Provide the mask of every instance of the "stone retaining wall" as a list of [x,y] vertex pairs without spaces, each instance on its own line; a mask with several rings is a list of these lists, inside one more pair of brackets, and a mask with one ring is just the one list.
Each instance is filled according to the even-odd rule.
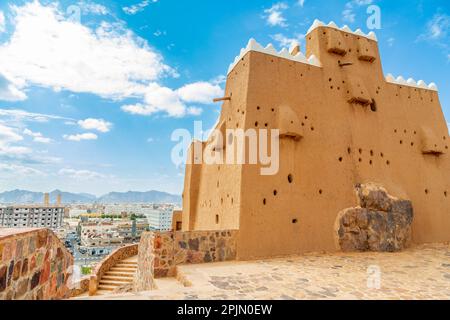
[[21,299],[25,300],[60,299],[69,297],[71,291],[69,286],[73,263],[73,257],[66,249],[62,243],[53,232],[48,229],[14,229],[0,228],[0,300],[12,300]]
[[142,234],[139,246],[138,263],[138,270],[135,278],[134,287],[136,291],[150,290],[154,288],[153,279],[163,277],[171,277],[176,275],[176,266],[183,264],[192,264],[236,260],[236,254],[237,230],[222,230],[218,231],[158,232],[147,232]]
[[78,282],[73,285],[71,290],[70,297],[75,297],[82,294],[86,292],[88,292],[90,283],[90,275],[85,275],[87,276],[83,276]]
[[120,261],[138,254],[138,244],[130,244],[132,245],[127,245],[119,248],[113,251],[110,255],[105,258],[97,265],[92,274],[90,278],[89,287],[89,295],[94,295],[97,291],[99,281],[108,270]]

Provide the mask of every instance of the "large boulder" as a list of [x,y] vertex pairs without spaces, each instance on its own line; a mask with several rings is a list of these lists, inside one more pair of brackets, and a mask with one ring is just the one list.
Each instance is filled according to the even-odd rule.
[[409,246],[411,235],[411,226],[413,218],[413,210],[411,201],[399,199],[388,194],[388,192],[383,188],[374,184],[370,183],[368,184],[360,184],[355,187],[358,203],[358,207],[345,209],[338,214],[335,226],[338,244],[342,251],[367,251],[390,252],[399,251]]

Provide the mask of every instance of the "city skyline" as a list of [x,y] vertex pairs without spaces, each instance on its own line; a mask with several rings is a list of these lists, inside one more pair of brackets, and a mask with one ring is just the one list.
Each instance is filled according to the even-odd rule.
[[[422,1],[382,1],[362,0],[340,1],[269,1],[262,3],[256,1],[186,2],[162,0],[144,1],[35,1],[6,1],[0,5],[0,192],[17,189],[36,191],[61,190],[78,193],[91,193],[97,196],[111,192],[158,190],[180,195],[183,187],[184,168],[171,163],[171,149],[177,144],[169,139],[174,129],[183,128],[193,131],[193,121],[202,121],[204,130],[211,128],[219,116],[220,104],[213,104],[211,99],[222,96],[227,68],[252,36],[264,45],[271,41],[278,50],[298,41],[304,51],[304,35],[316,17],[324,22],[334,21],[340,26],[347,24],[353,29],[360,28],[366,33],[367,7],[373,4],[381,8],[381,30],[375,30],[379,43],[384,73],[436,83],[446,119],[450,121],[450,84],[446,81],[450,72],[450,20],[447,1],[436,1],[432,4]],[[238,31],[229,26],[241,26]]]

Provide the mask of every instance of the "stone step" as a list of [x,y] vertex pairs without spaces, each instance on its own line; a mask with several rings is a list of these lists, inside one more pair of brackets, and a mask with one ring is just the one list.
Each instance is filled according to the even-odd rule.
[[118,287],[124,285],[128,283],[131,283],[132,281],[125,282],[117,281],[113,280],[101,279],[99,285],[100,286],[106,285],[107,286],[113,286]]
[[110,270],[105,273],[105,275],[110,276],[115,276],[126,277],[133,278],[135,273],[136,272],[130,272],[112,271]]
[[120,261],[119,263],[132,265],[136,265],[137,267],[137,261]]
[[132,277],[117,276],[113,275],[104,275],[101,280],[110,280],[127,283],[132,282],[134,278]]
[[132,269],[137,269],[137,266],[130,265],[121,263],[119,263],[114,266],[115,267],[127,268]]
[[[104,285],[99,285],[98,288],[98,290],[103,291],[103,290],[108,291],[113,291],[118,288],[116,287],[118,286]],[[97,292],[98,294],[98,291]]]
[[135,270],[135,269],[126,268],[118,267],[113,267],[109,270],[113,271],[126,272],[127,272],[131,274],[134,274]]
[[96,294],[95,294],[96,296],[103,295],[109,295],[111,294],[111,290],[97,290]]

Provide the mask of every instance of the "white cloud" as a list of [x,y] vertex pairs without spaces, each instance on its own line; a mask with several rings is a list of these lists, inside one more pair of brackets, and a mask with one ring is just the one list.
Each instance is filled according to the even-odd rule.
[[177,92],[179,96],[183,101],[188,102],[207,104],[211,103],[213,99],[219,97],[223,95],[223,91],[219,85],[214,85],[208,82],[197,82],[188,84],[178,89]]
[[33,141],[35,142],[44,143],[49,143],[53,140],[52,139],[45,137],[39,132],[34,132],[27,128],[22,133],[28,136],[33,137]]
[[108,9],[104,6],[100,4],[88,1],[79,1],[77,5],[81,9],[82,13],[86,14],[105,15],[109,14],[109,13]]
[[97,172],[86,170],[77,170],[69,168],[64,168],[59,170],[58,174],[62,176],[66,176],[73,179],[80,180],[84,180],[101,179],[106,178],[106,176]]
[[16,156],[20,156],[27,155],[32,153],[32,150],[29,148],[21,146],[15,146],[7,145],[9,144],[4,145],[0,142],[0,155],[5,155],[11,158],[15,158]]
[[162,87],[156,83],[152,83],[147,87],[144,100],[146,104],[127,105],[122,107],[122,110],[132,114],[145,115],[150,115],[159,112],[166,112],[169,116],[178,117],[183,117],[186,113],[186,108],[185,104],[181,101],[177,93],[171,89],[166,87]]
[[356,22],[355,21],[356,14],[354,12],[354,8],[372,4],[373,0],[353,0],[351,1],[350,1],[345,4],[345,8],[342,13],[342,19],[350,23]]
[[430,40],[438,40],[446,38],[447,35],[450,29],[450,16],[443,14],[436,14],[427,24],[427,32],[418,37],[421,39]]
[[69,90],[75,92],[86,92],[110,98],[120,98],[141,95],[147,83],[157,80],[165,75],[176,75],[172,68],[164,64],[162,56],[149,46],[146,41],[136,36],[129,30],[124,28],[123,24],[102,22],[95,30],[89,28],[79,23],[65,19],[63,14],[58,8],[56,4],[45,6],[36,0],[21,6],[11,5],[15,28],[10,40],[0,47],[0,61],[5,62],[0,65],[0,73],[9,75],[14,82],[21,83],[25,87],[33,84],[58,90]]
[[204,111],[202,110],[204,109],[197,107],[192,106],[187,108],[187,113],[191,115],[197,116],[202,115],[200,114]]
[[39,170],[29,167],[19,165],[11,164],[0,163],[0,172],[2,172],[11,173],[15,175],[28,176],[33,175],[44,176],[47,175],[43,172]]
[[343,19],[345,21],[352,23],[355,21],[355,15],[352,9],[347,6],[348,4],[347,2],[346,9],[344,9],[342,13]]
[[158,0],[144,0],[134,5],[130,6],[123,7],[122,9],[126,14],[133,15],[144,10],[148,5],[152,3],[156,3]]
[[95,130],[104,133],[109,132],[113,124],[102,119],[97,119],[89,118],[87,119],[78,121],[78,125],[82,128],[88,130]]
[[0,100],[7,101],[22,101],[26,99],[27,97],[25,93],[19,89],[19,88],[3,75],[0,72]]
[[0,155],[6,155],[9,157],[19,156],[31,153],[31,151],[28,147],[16,146],[15,143],[23,140],[23,136],[18,133],[16,129],[9,126],[4,125],[0,123]]
[[287,9],[288,5],[282,2],[273,5],[271,8],[264,10],[266,21],[270,26],[275,26],[286,27],[287,25],[286,20],[283,16],[283,11]]
[[0,116],[6,117],[5,118],[9,121],[21,121],[42,122],[46,122],[50,120],[73,120],[68,118],[52,115],[36,113],[28,112],[24,110],[14,109],[0,109]]
[[297,0],[297,5],[301,6],[302,8],[304,6],[305,2],[305,0]]
[[271,35],[271,38],[277,42],[281,47],[286,47],[291,48],[295,45],[299,45],[301,41],[302,40],[303,40],[305,36],[301,34],[296,34],[295,37],[291,38],[288,37],[282,34],[278,33],[278,34]]
[[0,33],[5,32],[6,28],[5,29],[6,23],[6,21],[3,11],[0,11]]
[[5,125],[0,124],[0,144],[4,144],[12,142],[15,142],[23,140],[23,138],[21,135],[17,133],[15,129]]
[[79,142],[83,140],[95,140],[99,137],[96,134],[92,133],[82,133],[84,134],[67,135],[63,135],[64,140],[73,141]]
[[422,34],[418,36],[417,41],[427,41],[432,44],[439,47],[442,51],[445,57],[447,57],[450,61],[450,16],[446,14],[441,14],[439,13],[434,15],[432,19],[427,23],[426,27],[426,31]]
[[161,86],[155,83],[150,84],[147,88],[145,95],[144,103],[140,103],[132,105],[126,105],[122,106],[122,110],[129,113],[139,115],[151,115],[160,112],[164,112],[173,117],[181,117],[187,115],[198,115],[201,113],[201,109],[197,107],[187,106],[186,103],[198,103],[205,104],[212,103],[212,98],[223,95],[223,90],[216,84],[212,84],[205,82],[198,82],[186,85],[177,90],[173,90],[169,88]]

